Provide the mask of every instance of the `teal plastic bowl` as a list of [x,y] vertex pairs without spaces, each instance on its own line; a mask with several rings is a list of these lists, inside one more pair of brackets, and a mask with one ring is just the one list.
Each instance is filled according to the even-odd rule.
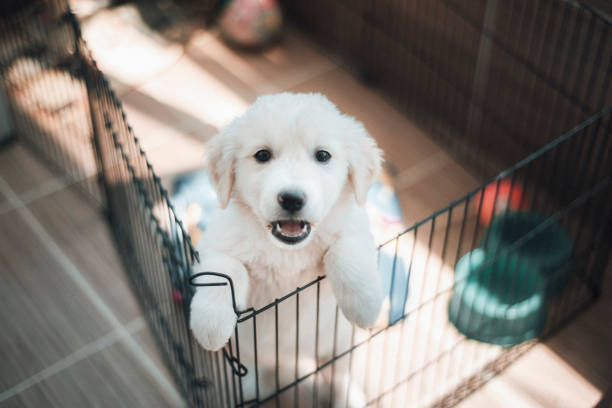
[[537,213],[519,212],[508,212],[495,218],[492,222],[487,232],[483,237],[482,247],[489,252],[495,252],[511,246],[520,239],[524,239],[530,232],[537,228],[542,228],[519,245],[513,252],[520,252],[521,256],[532,270],[537,270],[546,282],[547,294],[553,295],[559,292],[565,287],[569,280],[571,272],[571,261],[573,249],[573,242],[566,230],[557,222]]
[[460,258],[455,270],[455,283],[449,306],[449,320],[465,337],[484,342],[509,347],[537,337],[546,325],[546,283],[527,261],[517,253],[499,255],[493,258],[483,248],[478,248]]

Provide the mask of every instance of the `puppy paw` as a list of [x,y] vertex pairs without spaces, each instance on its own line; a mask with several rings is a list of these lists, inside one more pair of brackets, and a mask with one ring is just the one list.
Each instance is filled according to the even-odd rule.
[[362,291],[359,295],[355,292],[342,294],[341,296],[337,296],[337,302],[345,317],[351,322],[362,328],[367,329],[373,327],[377,321],[382,304],[382,295],[373,289],[368,291]]
[[214,351],[221,349],[227,342],[233,333],[237,321],[237,317],[230,302],[222,301],[214,296],[206,296],[211,294],[204,290],[198,290],[195,294],[191,303],[190,326],[195,337],[204,349]]
[[362,328],[370,328],[376,323],[383,301],[382,285],[377,268],[376,253],[372,241],[363,237],[353,237],[346,239],[340,239],[330,248],[324,258],[324,269],[331,283],[337,302],[345,317],[351,322]]

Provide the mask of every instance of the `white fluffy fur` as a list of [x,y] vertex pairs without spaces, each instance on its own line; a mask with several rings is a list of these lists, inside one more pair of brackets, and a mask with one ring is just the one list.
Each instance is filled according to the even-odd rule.
[[[376,321],[382,302],[382,289],[376,265],[375,247],[363,206],[369,186],[380,171],[381,154],[374,141],[358,121],[341,113],[321,94],[283,94],[262,96],[240,117],[236,119],[211,141],[206,165],[217,188],[221,207],[204,234],[199,247],[202,263],[194,270],[222,272],[230,276],[234,283],[237,306],[241,310],[251,307],[259,308],[324,274],[331,285],[331,291],[321,291],[321,302],[328,302],[333,296],[347,320],[363,328],[371,327]],[[234,331],[236,320],[227,286],[198,288],[191,305],[191,328],[196,338],[206,350],[217,350],[224,346]],[[303,190],[307,198],[299,217],[312,223],[312,232],[306,240],[295,245],[287,245],[276,239],[267,227],[270,222],[283,218],[283,211],[277,201],[277,193],[286,188]],[[253,156],[261,148],[268,148],[274,157],[266,163],[258,163]],[[315,160],[315,152],[322,149],[331,153],[331,159],[324,164]],[[291,332],[296,316],[281,316],[284,331]],[[300,305],[302,316],[313,316],[314,309]],[[257,325],[273,324],[259,318]],[[258,344],[267,340],[258,338]],[[273,332],[273,327],[263,329]]]

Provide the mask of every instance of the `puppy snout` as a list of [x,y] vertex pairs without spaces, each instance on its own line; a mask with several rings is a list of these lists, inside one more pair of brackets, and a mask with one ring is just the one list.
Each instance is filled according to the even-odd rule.
[[304,193],[295,191],[285,191],[277,194],[277,200],[280,206],[285,210],[291,213],[299,212],[303,207],[306,201],[306,197]]

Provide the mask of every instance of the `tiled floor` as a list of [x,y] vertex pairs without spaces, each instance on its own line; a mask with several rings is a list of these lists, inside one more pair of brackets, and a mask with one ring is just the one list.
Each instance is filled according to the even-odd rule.
[[[104,220],[78,192],[71,188],[62,188],[26,203],[20,197],[31,195],[37,184],[43,189],[49,178],[41,177],[38,182],[33,181],[47,171],[34,156],[17,143],[0,150],[0,163],[11,163],[12,169],[21,179],[6,177],[7,171],[0,172],[0,190],[4,211],[0,216],[1,245],[0,250],[2,309],[0,313],[3,329],[0,339],[0,351],[3,363],[0,373],[0,406],[181,406],[180,399],[158,359],[147,332],[141,312],[132,296]],[[12,188],[21,182],[34,186],[20,194]]]
[[[0,150],[0,295],[2,299],[0,346],[0,406],[109,406],[144,407],[181,405],[179,398],[156,354],[141,313],[129,289],[109,231],[103,219],[81,196],[54,176],[23,146],[15,144]],[[128,5],[98,12],[84,23],[83,31],[102,70],[111,78],[133,127],[157,172],[168,183],[174,175],[200,167],[205,147],[204,142],[262,93],[286,91],[324,93],[344,111],[362,120],[384,150],[402,202],[407,223],[418,221],[478,185],[475,179],[375,91],[364,86],[297,32],[288,31],[281,43],[259,54],[242,54],[227,48],[214,32],[196,31],[187,43],[170,42],[144,25],[137,12]],[[612,344],[612,328],[608,320],[612,312],[612,290],[606,290],[602,299],[591,310],[545,344],[538,345],[503,374],[463,402],[462,406],[590,407],[597,403],[612,382],[612,353],[599,353]]]

